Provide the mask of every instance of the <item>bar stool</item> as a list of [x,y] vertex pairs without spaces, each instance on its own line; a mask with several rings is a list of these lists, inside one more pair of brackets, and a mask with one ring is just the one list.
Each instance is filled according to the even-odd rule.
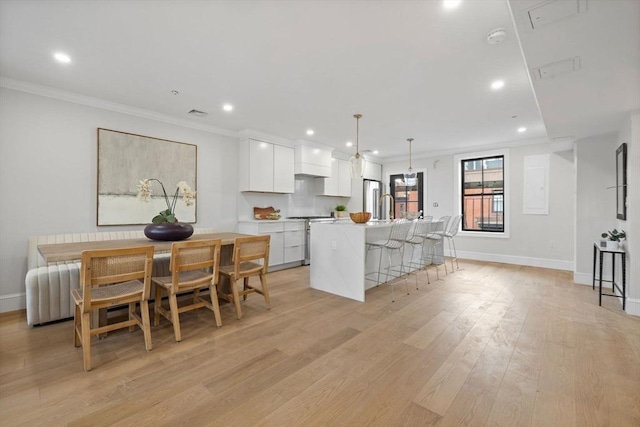
[[[449,247],[449,251],[450,255],[453,254],[451,257],[452,272],[454,271],[453,262],[455,259],[457,269],[459,269],[457,254],[457,251],[455,245],[454,238],[457,234],[459,229],[462,216],[458,215],[451,220],[450,225],[448,229],[442,236],[447,240]],[[446,261],[445,264],[446,267]]]
[[[437,281],[439,279],[439,274],[438,265],[435,259],[436,257],[436,250],[439,244],[440,245],[443,253],[444,249],[443,243],[444,239],[442,235],[443,231],[439,229],[439,225],[442,221],[442,217],[439,221],[433,222],[430,223],[430,228],[425,241],[425,245],[429,242],[429,247],[427,253],[426,258],[429,264],[434,264],[436,268]],[[443,254],[443,261],[446,269],[446,265]]]
[[[366,276],[371,276],[375,275],[376,279],[365,277],[366,280],[375,281],[377,285],[388,282],[391,286],[392,296],[392,302],[395,302],[394,293],[394,285],[393,280],[402,277],[405,273],[405,267],[403,262],[405,242],[412,222],[405,219],[398,219],[392,223],[390,234],[388,239],[367,243],[367,257],[370,250],[379,250],[380,252],[378,267],[377,271]],[[384,272],[382,272],[382,255],[385,250],[388,257],[388,263]],[[392,261],[392,256],[396,251],[400,257],[400,262],[398,266],[393,266]],[[409,294],[408,285],[405,277],[405,283],[407,290],[407,294]],[[385,275],[384,281],[380,280],[381,273]],[[392,279],[391,283],[388,278]]]
[[[418,290],[418,274],[422,269],[426,273],[428,285],[430,282],[427,266],[427,258],[425,254],[424,246],[431,227],[431,219],[415,219],[413,223],[412,231],[405,241],[405,242],[411,246],[411,256],[407,262],[409,274],[413,274],[415,278],[416,289]],[[419,249],[419,258],[416,259],[416,249]]]

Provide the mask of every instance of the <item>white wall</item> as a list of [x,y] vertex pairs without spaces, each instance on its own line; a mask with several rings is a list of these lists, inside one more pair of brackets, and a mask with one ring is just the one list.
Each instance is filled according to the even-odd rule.
[[[573,222],[574,200],[573,157],[566,153],[551,153],[548,143],[509,148],[510,166],[510,197],[506,200],[509,205],[510,237],[504,238],[482,236],[476,237],[456,236],[456,245],[458,253],[461,257],[568,270],[572,270],[574,256],[573,243],[574,239]],[[445,215],[458,215],[454,210],[456,205],[454,197],[459,193],[454,188],[454,178],[455,168],[453,155],[416,159],[412,161],[415,170],[426,172],[426,182],[425,215],[431,215],[435,218]],[[522,197],[524,156],[550,153],[549,215],[524,215]],[[383,173],[387,185],[391,174],[402,173],[406,167],[406,162],[385,163]],[[551,248],[551,241],[555,243],[555,248]]]
[[601,233],[617,227],[616,218],[616,201],[614,188],[606,188],[615,186],[615,153],[617,145],[617,134],[609,134],[585,139],[577,140],[575,151],[577,165],[576,178],[577,182],[576,193],[577,202],[576,207],[576,264],[574,274],[574,279],[577,283],[592,284],[593,248],[593,243],[600,238]]
[[24,280],[26,272],[27,240],[29,236],[50,234],[141,229],[143,226],[96,227],[97,162],[97,127],[194,144],[198,145],[197,227],[214,227],[222,231],[232,231],[236,229],[237,167],[237,139],[167,123],[0,87],[0,260],[0,313],[24,308]]

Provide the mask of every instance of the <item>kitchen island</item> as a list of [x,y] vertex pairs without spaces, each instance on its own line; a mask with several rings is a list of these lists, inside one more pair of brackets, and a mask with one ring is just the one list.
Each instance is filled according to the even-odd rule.
[[[371,221],[365,224],[357,224],[350,221],[329,222],[316,223],[311,226],[311,250],[310,283],[312,288],[359,301],[365,302],[365,291],[370,288],[376,286],[376,282],[365,279],[366,275],[378,271],[379,254],[378,250],[372,251],[368,258],[366,243],[388,239],[393,224],[388,221]],[[437,250],[434,259],[435,263],[442,263],[442,245],[436,245]],[[411,256],[410,245],[405,252],[405,259]],[[382,260],[385,269],[385,255]],[[428,240],[425,244],[431,244]]]

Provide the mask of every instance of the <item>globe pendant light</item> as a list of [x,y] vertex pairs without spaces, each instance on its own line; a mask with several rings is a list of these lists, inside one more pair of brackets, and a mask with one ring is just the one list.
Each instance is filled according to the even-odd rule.
[[357,127],[356,134],[356,152],[349,160],[350,163],[351,177],[354,178],[362,177],[365,167],[366,161],[364,157],[359,153],[359,120],[362,116],[362,114],[354,114],[353,118],[356,118]]
[[409,166],[408,170],[404,174],[404,181],[406,186],[416,186],[417,184],[417,174],[413,171],[411,163],[411,146],[413,139],[414,138],[408,138],[407,140],[409,143]]

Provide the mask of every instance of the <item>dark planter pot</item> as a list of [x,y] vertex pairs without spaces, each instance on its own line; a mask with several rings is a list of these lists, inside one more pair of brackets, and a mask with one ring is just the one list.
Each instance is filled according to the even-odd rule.
[[145,227],[144,232],[145,236],[152,240],[169,241],[178,241],[183,240],[189,237],[193,234],[193,227],[189,224],[175,222],[177,223],[170,223],[150,224]]

